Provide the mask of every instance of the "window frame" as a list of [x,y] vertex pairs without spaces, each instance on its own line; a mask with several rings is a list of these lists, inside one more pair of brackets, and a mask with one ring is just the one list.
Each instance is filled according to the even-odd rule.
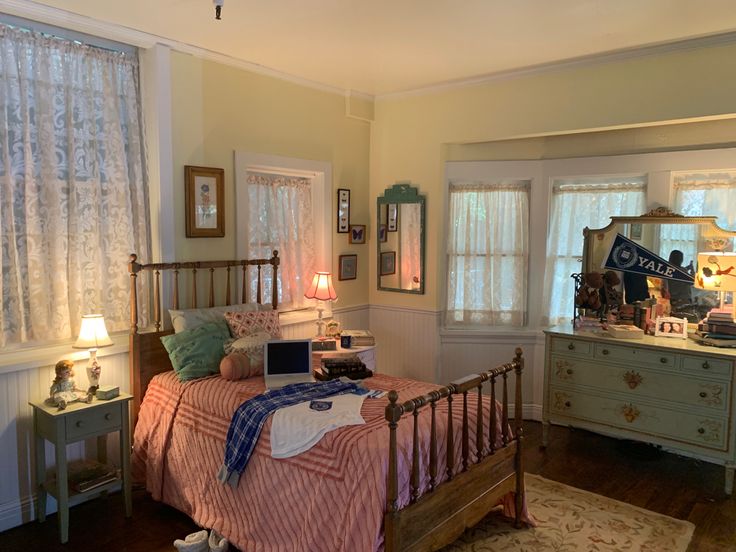
[[[235,249],[238,258],[246,258],[249,241],[248,225],[246,216],[249,206],[246,181],[248,171],[261,172],[309,178],[311,182],[312,215],[315,234],[314,238],[315,252],[315,270],[327,270],[332,272],[332,170],[331,163],[283,156],[235,151],[235,192],[236,208],[235,212],[236,230]],[[286,324],[312,320],[316,318],[316,307],[291,310],[279,310],[281,323]],[[323,316],[332,316],[331,302],[326,302]]]

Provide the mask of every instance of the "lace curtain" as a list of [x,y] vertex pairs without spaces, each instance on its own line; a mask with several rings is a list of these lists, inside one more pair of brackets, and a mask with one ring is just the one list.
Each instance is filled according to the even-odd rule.
[[148,209],[139,90],[138,61],[127,55],[0,25],[0,227],[2,303],[0,307],[0,346],[32,341],[70,338],[77,334],[83,313],[103,313],[109,331],[125,330],[129,325],[129,278],[126,265],[130,252],[137,252],[141,259],[150,259]]
[[448,326],[488,325],[521,326],[525,323],[527,287],[529,226],[529,181],[503,181],[490,183],[452,182],[450,186],[450,219],[447,252],[448,256],[446,322]]
[[[313,275],[315,254],[314,229],[312,214],[311,182],[309,178],[249,172],[247,176],[248,196],[248,257],[269,257],[273,250],[278,250],[281,261],[278,272],[278,293],[280,309],[287,310],[306,307],[310,303],[303,297]],[[271,294],[272,284],[270,271],[264,271],[264,281],[267,297]],[[257,281],[251,278],[249,296],[255,297]]]
[[546,310],[542,318],[542,325],[555,325],[571,321],[573,311],[574,284],[570,274],[580,272],[583,247],[583,231],[584,227],[599,228],[607,225],[611,216],[637,216],[644,213],[646,198],[646,181],[644,176],[618,179],[596,179],[556,181],[553,186],[545,274],[544,302]]

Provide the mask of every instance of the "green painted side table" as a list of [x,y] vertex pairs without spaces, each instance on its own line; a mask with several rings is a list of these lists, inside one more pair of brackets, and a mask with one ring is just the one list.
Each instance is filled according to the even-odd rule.
[[[45,521],[46,513],[47,493],[56,498],[58,506],[60,541],[66,544],[68,536],[69,507],[97,496],[102,493],[122,486],[126,517],[132,516],[132,492],[130,470],[130,447],[129,402],[133,396],[122,392],[118,397],[108,400],[95,399],[89,404],[77,402],[69,404],[64,411],[40,401],[32,402],[35,443],[35,464],[37,483],[37,516],[40,522]],[[110,482],[85,492],[69,491],[66,444],[97,437],[97,458],[100,463],[106,463],[107,433],[119,431],[122,479]],[[54,444],[56,460],[56,481],[46,480],[45,439]]]

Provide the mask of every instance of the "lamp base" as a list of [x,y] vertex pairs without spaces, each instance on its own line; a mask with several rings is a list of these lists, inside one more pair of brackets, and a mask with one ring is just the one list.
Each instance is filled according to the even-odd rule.
[[324,307],[317,307],[318,314],[318,318],[316,322],[317,326],[317,333],[316,338],[324,338],[325,336],[324,329],[325,325],[325,321],[323,319],[323,313]]
[[88,393],[95,395],[97,390],[99,387],[99,383],[101,371],[101,367],[97,361],[96,356],[97,349],[90,349],[90,360],[86,370],[89,383]]

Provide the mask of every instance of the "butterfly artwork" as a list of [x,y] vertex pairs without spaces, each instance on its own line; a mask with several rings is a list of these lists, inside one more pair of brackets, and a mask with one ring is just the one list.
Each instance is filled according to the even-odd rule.
[[350,225],[349,243],[354,244],[364,244],[366,240],[366,225]]

